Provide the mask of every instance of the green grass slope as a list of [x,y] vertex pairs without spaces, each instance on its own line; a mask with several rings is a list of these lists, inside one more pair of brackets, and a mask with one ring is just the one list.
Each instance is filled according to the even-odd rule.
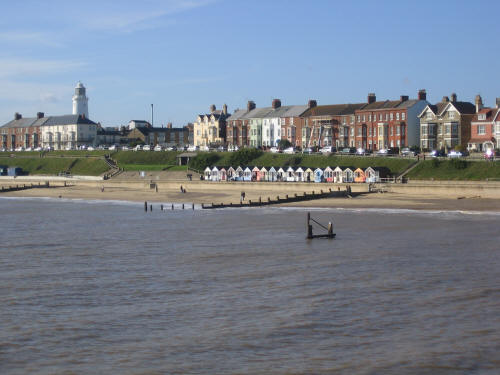
[[500,161],[468,161],[459,159],[449,160],[441,160],[435,159],[421,162],[412,170],[406,176],[411,179],[422,180],[483,180],[487,179],[496,180],[500,180]]

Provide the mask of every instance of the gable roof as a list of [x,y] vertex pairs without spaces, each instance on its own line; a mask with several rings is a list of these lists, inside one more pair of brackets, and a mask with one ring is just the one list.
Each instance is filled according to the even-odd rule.
[[96,123],[92,121],[85,117],[83,117],[79,115],[64,115],[60,116],[49,116],[46,122],[44,122],[43,126],[58,125],[80,124],[84,124],[97,125]]
[[303,115],[304,117],[319,116],[326,116],[345,115],[354,114],[355,110],[361,109],[366,103],[356,103],[352,104],[348,104],[343,104],[323,105],[314,107],[307,110]]
[[242,117],[247,113],[247,110],[245,109],[239,109],[237,110],[227,118],[227,121],[231,121],[240,119]]
[[269,112],[273,110],[273,108],[271,107],[267,107],[263,108],[256,108],[247,113],[240,118],[248,119],[259,118],[264,118]]
[[475,105],[469,102],[463,102],[459,101],[442,103],[439,104],[445,104],[441,111],[437,115],[442,115],[448,108],[451,104],[460,114],[475,114],[476,110],[476,109]]

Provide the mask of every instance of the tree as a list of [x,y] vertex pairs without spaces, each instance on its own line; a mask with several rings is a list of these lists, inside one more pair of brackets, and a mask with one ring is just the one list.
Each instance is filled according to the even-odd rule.
[[288,148],[292,146],[291,142],[289,140],[285,139],[281,139],[278,143],[277,147],[282,150]]

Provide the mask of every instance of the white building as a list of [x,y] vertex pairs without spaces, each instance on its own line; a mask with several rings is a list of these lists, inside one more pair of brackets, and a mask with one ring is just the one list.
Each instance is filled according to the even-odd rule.
[[69,149],[75,149],[83,145],[93,145],[95,142],[99,125],[90,120],[82,115],[65,115],[61,116],[50,116],[40,127],[42,140],[41,145],[44,149],[49,147],[56,150]]
[[82,115],[87,118],[89,118],[88,107],[88,98],[86,95],[86,89],[81,82],[78,82],[75,88],[75,93],[72,99],[73,101],[73,110],[72,115]]

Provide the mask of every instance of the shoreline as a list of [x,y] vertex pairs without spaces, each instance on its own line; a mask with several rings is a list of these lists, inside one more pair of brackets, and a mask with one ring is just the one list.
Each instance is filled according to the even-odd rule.
[[[112,201],[188,204],[200,204],[239,203],[242,191],[245,191],[245,201],[271,198],[274,199],[278,196],[316,192],[341,189],[345,191],[346,185],[332,184],[276,183],[269,184],[257,183],[218,183],[202,181],[187,181],[135,180],[117,181],[112,179],[105,181],[71,181],[74,185],[65,187],[62,181],[50,181],[51,186],[58,186],[53,188],[37,188],[19,191],[1,193],[0,197],[38,197]],[[444,211],[461,211],[500,212],[500,188],[495,185],[486,188],[479,185],[460,187],[453,183],[448,188],[441,183],[429,186],[392,184],[376,185],[382,192],[368,193],[368,184],[349,184],[353,191],[367,193],[353,198],[335,197],[300,202],[276,204],[268,207],[329,208],[362,209],[398,209]],[[3,181],[0,185],[9,186],[22,181]],[[180,185],[185,189],[187,193],[181,193]]]

